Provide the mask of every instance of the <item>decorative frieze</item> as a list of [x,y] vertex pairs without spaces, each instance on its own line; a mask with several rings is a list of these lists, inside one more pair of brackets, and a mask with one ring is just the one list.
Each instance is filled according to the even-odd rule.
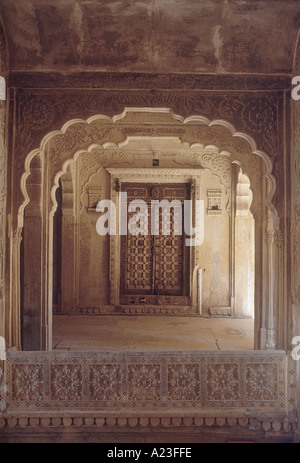
[[10,413],[43,410],[51,411],[90,410],[106,411],[125,410],[159,410],[163,411],[184,409],[187,413],[218,409],[229,411],[238,409],[269,412],[275,411],[284,413],[287,407],[286,376],[286,356],[278,352],[251,351],[242,353],[220,352],[123,352],[95,352],[7,353],[6,370],[9,386],[6,395],[7,409]]
[[[74,93],[70,90],[34,91],[25,89],[18,91],[17,104],[19,108],[18,137],[19,152],[26,156],[30,150],[39,145],[42,136],[54,129],[53,125],[61,122],[61,126],[67,121],[73,119],[87,119],[100,113],[104,113],[109,116],[122,112],[125,107],[156,107],[171,108],[174,114],[180,114],[185,117],[195,114],[210,118],[224,119],[234,125],[238,131],[244,131],[255,137],[259,142],[262,148],[272,157],[277,157],[281,142],[279,134],[279,114],[282,110],[283,92],[259,94],[243,91],[232,94],[202,92],[196,89],[192,94],[179,88],[174,91],[171,100],[169,92],[159,90],[154,93],[150,90],[137,90],[133,92],[129,90],[103,90]],[[57,140],[61,149],[66,151],[71,149],[74,144],[79,145],[87,137],[86,130],[78,125],[77,130],[68,128],[65,134],[61,134]],[[106,127],[101,138],[108,136],[110,128]]]

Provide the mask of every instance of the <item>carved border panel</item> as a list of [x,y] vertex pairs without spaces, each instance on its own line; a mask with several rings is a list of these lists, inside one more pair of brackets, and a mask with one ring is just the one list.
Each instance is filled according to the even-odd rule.
[[18,132],[17,138],[19,155],[24,156],[33,148],[39,146],[42,137],[54,129],[58,130],[68,121],[72,119],[86,119],[101,113],[110,116],[122,113],[125,107],[170,107],[174,113],[186,117],[193,115],[199,115],[214,119],[222,119],[233,124],[237,130],[253,136],[260,148],[275,159],[279,154],[282,141],[280,135],[281,131],[280,116],[283,105],[283,93],[265,92],[249,93],[241,91],[236,94],[221,92],[212,93],[197,91],[190,92],[176,90],[172,93],[160,91],[154,92],[147,90],[133,92],[129,90],[119,90],[83,92],[79,92],[68,90],[47,91],[40,90],[35,92],[23,89],[18,91],[17,96],[18,116],[17,120]]
[[265,412],[285,412],[288,399],[286,389],[287,379],[286,356],[277,352],[266,354],[260,351],[242,352],[179,352],[58,352],[47,353],[10,353],[6,365],[6,375],[9,385],[6,397],[7,403],[7,411],[20,413],[39,410],[56,411],[84,410],[113,411],[124,410],[149,411],[180,411],[191,412],[220,409],[227,413],[231,410],[247,410]]

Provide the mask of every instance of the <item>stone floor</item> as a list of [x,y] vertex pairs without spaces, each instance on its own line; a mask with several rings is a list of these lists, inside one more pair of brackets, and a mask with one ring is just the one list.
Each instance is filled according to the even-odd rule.
[[254,319],[207,318],[196,316],[145,316],[123,315],[55,315],[53,319],[53,348],[59,350],[132,350],[136,351],[151,350],[209,350],[213,351],[236,350],[253,350]]

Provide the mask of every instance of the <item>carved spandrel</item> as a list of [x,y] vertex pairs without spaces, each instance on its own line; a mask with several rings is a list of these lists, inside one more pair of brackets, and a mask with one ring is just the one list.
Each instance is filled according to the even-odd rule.
[[[76,118],[86,119],[102,112],[110,116],[123,112],[124,107],[171,107],[175,114],[180,114],[186,117],[192,114],[198,114],[206,117],[224,119],[236,126],[237,131],[244,131],[256,137],[259,141],[262,149],[272,156],[276,157],[280,146],[278,114],[282,107],[282,93],[260,96],[248,93],[242,93],[238,95],[212,95],[194,91],[192,96],[186,92],[180,91],[175,92],[171,102],[167,93],[159,91],[154,94],[147,90],[133,92],[121,90],[116,93],[104,92],[83,92],[75,96],[67,91],[49,93],[46,97],[45,93],[35,93],[27,91],[19,92],[17,103],[21,109],[18,124],[18,139],[23,153],[27,152],[35,146],[39,146],[40,139],[47,133],[54,129],[52,126],[55,120],[55,130],[61,120],[61,126],[68,120]],[[68,136],[61,138],[65,148],[68,143]],[[80,131],[74,137],[81,136]],[[70,140],[72,144],[72,136]]]

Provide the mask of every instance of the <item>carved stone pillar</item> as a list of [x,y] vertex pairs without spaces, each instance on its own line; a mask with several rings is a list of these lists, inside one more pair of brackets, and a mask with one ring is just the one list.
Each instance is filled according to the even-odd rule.
[[11,308],[11,312],[9,315],[9,336],[8,345],[13,346],[20,350],[21,346],[21,329],[20,331],[21,324],[20,301],[21,294],[20,291],[20,260],[21,252],[22,232],[22,228],[15,228],[13,231],[11,241],[11,280],[15,283],[11,292],[11,299],[12,303]]
[[[115,234],[110,234],[110,267],[109,271],[110,277],[110,305],[119,305],[120,285],[120,242],[119,237]],[[119,211],[122,205],[124,208],[124,203],[119,205],[119,198],[120,184],[118,178],[112,175],[111,182],[111,199],[116,208],[118,212],[116,216],[116,220],[114,223],[114,217],[111,218],[111,223],[115,226],[117,231],[119,228],[120,215]]]
[[24,240],[24,260],[22,272],[23,278],[23,301],[21,314],[22,326],[22,346],[23,350],[41,350],[41,330],[42,282],[41,262],[42,252],[41,242],[42,224],[42,217],[30,215],[26,213],[24,219],[24,228],[23,232]]
[[76,223],[72,211],[68,215],[65,210],[62,217],[62,238],[61,261],[61,266],[62,270],[61,275],[61,312],[74,312],[76,308],[76,283],[75,285],[76,277],[76,249],[75,245],[76,241]]
[[235,279],[235,316],[253,316],[254,302],[253,298],[254,292],[254,223],[252,215],[250,211],[251,202],[250,187],[250,183],[249,178],[240,171],[236,180],[236,194],[234,212],[235,212],[234,225],[234,257]]
[[276,230],[274,239],[276,248],[276,263],[275,286],[275,315],[277,322],[277,342],[276,349],[285,349],[285,334],[287,329],[287,325],[286,314],[284,310],[284,276],[285,272],[284,265],[284,233],[280,230]]
[[280,308],[282,307],[283,285],[282,280],[283,274],[282,263],[283,235],[280,230],[268,229],[268,249],[269,257],[268,261],[269,265],[268,272],[268,307],[266,319],[266,349],[274,349],[278,348],[279,341],[278,337],[279,331],[279,318]]
[[61,256],[61,312],[74,312],[76,309],[76,257],[77,251],[76,246],[77,226],[77,222],[74,210],[73,177],[71,167],[61,180],[62,184],[62,205]]
[[32,163],[30,182],[28,185],[28,190],[30,201],[25,209],[23,231],[23,263],[21,271],[21,277],[23,284],[21,311],[22,341],[22,346],[23,350],[42,350],[43,342],[43,317],[44,285],[44,277],[46,270],[43,265],[45,261],[44,246],[46,232],[42,217],[42,186],[41,173],[42,169],[40,157],[35,157]]

